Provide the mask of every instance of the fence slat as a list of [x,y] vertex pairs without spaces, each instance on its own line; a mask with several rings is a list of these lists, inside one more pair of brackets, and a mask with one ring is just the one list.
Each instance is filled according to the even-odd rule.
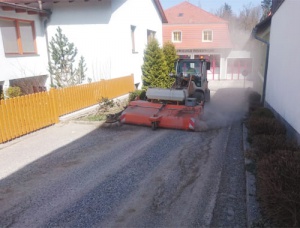
[[3,108],[4,110],[4,100],[0,100],[0,143],[4,142],[6,141],[8,137],[7,138],[7,133],[5,119],[4,112]]
[[7,116],[9,120],[10,125],[10,129],[12,137],[12,138],[16,138],[17,137],[17,133],[15,117],[16,116],[13,111],[14,111],[13,109],[15,98],[14,98],[12,99],[11,99],[7,101],[7,105],[8,109],[7,108],[8,113],[7,111]]

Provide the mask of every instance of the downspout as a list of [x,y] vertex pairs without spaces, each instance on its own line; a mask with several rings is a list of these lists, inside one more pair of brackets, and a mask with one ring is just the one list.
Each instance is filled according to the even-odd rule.
[[[47,24],[49,20],[49,17],[47,17],[46,19],[45,17],[44,23],[43,21],[44,27],[45,36],[46,42],[47,54],[48,62],[48,66],[49,68],[50,59],[49,46],[49,42],[47,28]],[[50,75],[49,73],[50,77],[50,87],[54,86],[53,85],[53,78],[50,72],[49,71]]]
[[252,31],[252,35],[254,38],[267,45],[266,54],[265,64],[264,75],[263,89],[262,94],[262,98],[261,100],[264,105],[265,103],[266,90],[267,76],[268,67],[269,57],[269,47],[270,45],[268,41],[263,39],[258,36],[256,32],[257,32],[257,27],[255,27]]
[[[47,24],[49,20],[50,16],[48,14],[47,17],[46,16],[43,22],[44,29],[46,42],[47,54],[48,62],[48,66],[49,68],[50,59],[49,46],[48,39]],[[39,9],[42,10],[43,10],[43,4],[41,0],[38,0]],[[51,73],[50,75],[50,83],[51,85],[50,84],[51,88],[53,84],[53,79]],[[48,13],[51,15],[51,12]]]

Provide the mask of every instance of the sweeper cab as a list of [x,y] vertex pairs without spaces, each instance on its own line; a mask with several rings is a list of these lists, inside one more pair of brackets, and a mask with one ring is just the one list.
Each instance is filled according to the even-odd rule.
[[176,73],[170,73],[170,77],[176,78],[172,87],[167,89],[163,88],[148,88],[146,94],[147,100],[139,100],[131,101],[127,107],[122,113],[120,117],[120,123],[129,124],[149,126],[154,130],[158,128],[166,128],[186,130],[196,130],[198,124],[201,120],[201,116],[203,112],[204,103],[210,101],[210,90],[208,89],[207,72],[211,64],[204,59],[179,59],[175,64]]

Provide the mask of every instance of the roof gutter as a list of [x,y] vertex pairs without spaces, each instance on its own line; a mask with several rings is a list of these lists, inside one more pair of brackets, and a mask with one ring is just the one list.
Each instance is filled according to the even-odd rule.
[[[51,59],[50,53],[49,40],[48,31],[48,27],[49,17],[45,18],[44,22],[43,22],[45,34],[46,43],[47,51],[48,65],[48,69],[50,66]],[[49,73],[50,79],[50,86],[52,87],[54,85],[53,81],[53,77],[51,73]]]
[[262,93],[262,97],[261,102],[262,100],[263,104],[265,103],[266,89],[267,77],[268,67],[269,57],[269,53],[270,43],[266,40],[263,39],[257,35],[257,27],[255,27],[252,31],[252,37],[253,37],[259,41],[267,45],[265,63],[264,76],[263,89]]
[[3,2],[0,0],[0,6],[3,7],[9,7],[11,9],[17,9],[24,10],[26,12],[33,12],[40,15],[41,16],[45,16],[47,17],[50,13],[50,12],[45,10],[39,9],[32,7],[20,5],[14,3],[4,2]]

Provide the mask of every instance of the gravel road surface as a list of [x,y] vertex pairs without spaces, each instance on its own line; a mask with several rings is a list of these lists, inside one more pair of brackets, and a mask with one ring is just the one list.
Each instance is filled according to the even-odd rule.
[[[19,166],[18,170],[12,171],[11,166],[22,162],[14,162],[11,156],[7,162],[2,160],[1,166],[2,172],[0,184],[0,227],[162,227],[209,227],[213,226],[246,227],[246,210],[244,164],[242,148],[242,127],[241,123],[245,110],[244,89],[221,89],[215,92],[203,118],[209,127],[205,132],[189,132],[176,130],[160,129],[153,132],[150,128],[126,125],[120,127],[104,128],[94,125],[85,125],[71,122],[64,124],[60,129],[55,126],[42,135],[44,140],[31,143],[31,152],[26,153],[43,154],[30,162]],[[4,155],[11,151],[17,161],[24,156],[21,146],[27,141],[22,141],[0,149],[0,157],[5,159]],[[57,149],[54,145],[65,137],[69,138],[73,131],[76,136],[74,141],[62,144]],[[53,149],[45,153],[44,144],[51,144]],[[28,141],[36,139],[38,136],[27,137]]]

